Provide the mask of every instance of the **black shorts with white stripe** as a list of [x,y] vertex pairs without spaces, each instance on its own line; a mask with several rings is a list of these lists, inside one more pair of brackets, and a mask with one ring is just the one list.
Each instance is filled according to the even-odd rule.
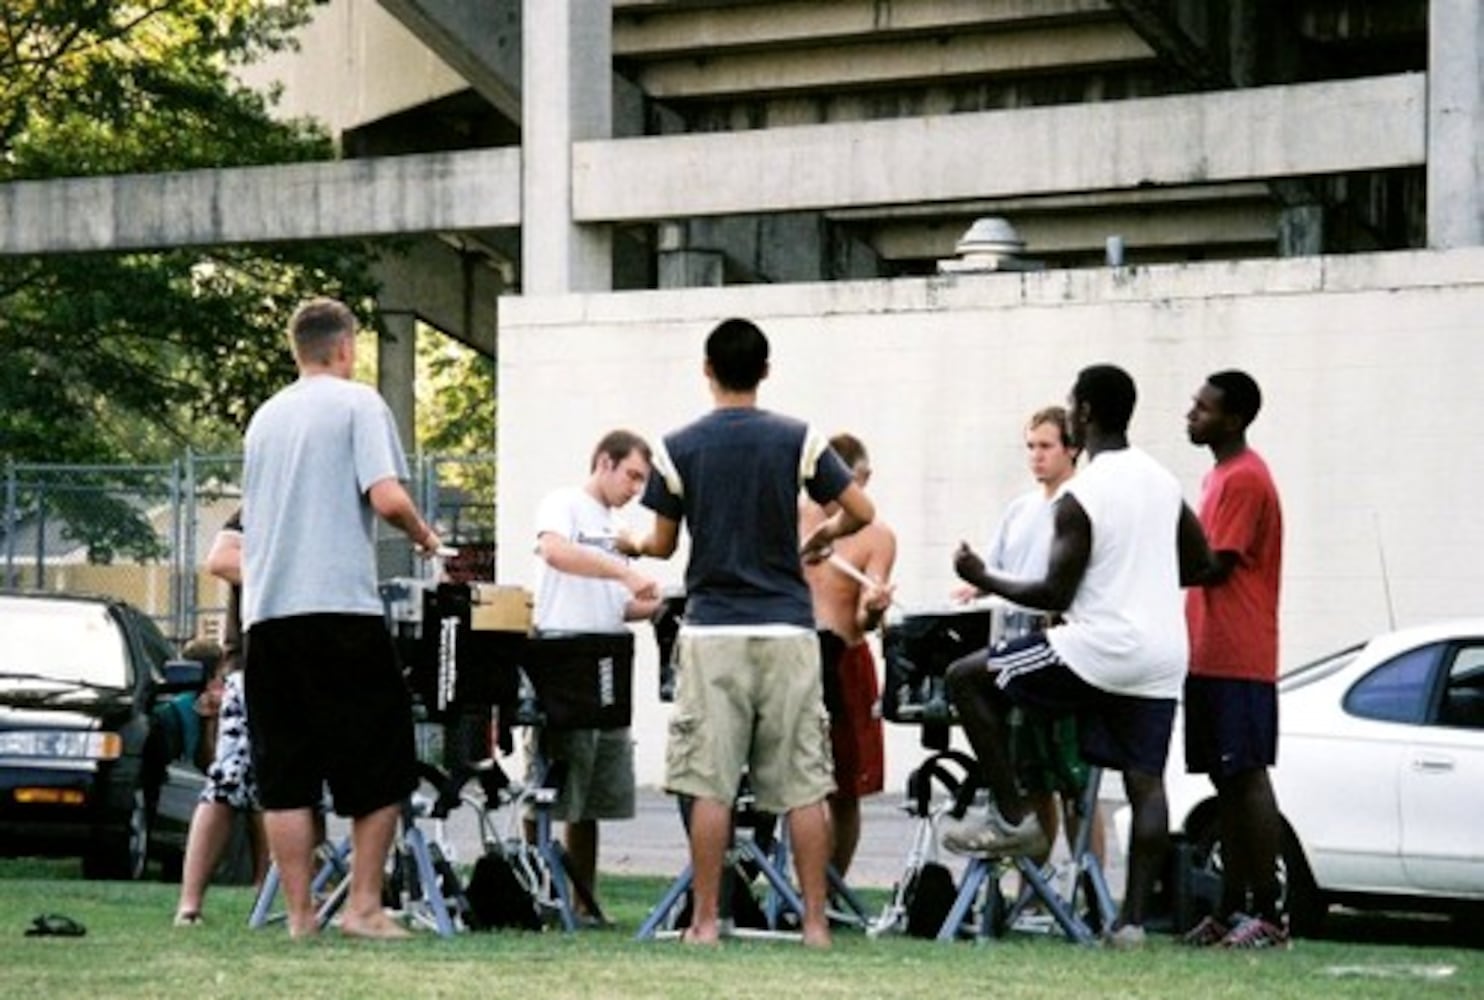
[[1050,714],[1075,714],[1078,719],[1081,755],[1088,763],[1098,766],[1155,775],[1164,773],[1177,700],[1133,696],[1106,691],[1090,684],[1059,658],[1043,633],[1012,640],[988,656],[987,669],[996,675],[995,683],[1011,702]]

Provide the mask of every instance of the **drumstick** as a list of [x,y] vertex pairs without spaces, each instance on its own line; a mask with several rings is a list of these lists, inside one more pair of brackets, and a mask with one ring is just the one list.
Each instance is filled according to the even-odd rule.
[[[838,552],[831,552],[827,560],[831,566],[848,576],[865,587],[878,587],[882,585],[842,557]],[[893,596],[891,603],[899,607],[901,606]]]

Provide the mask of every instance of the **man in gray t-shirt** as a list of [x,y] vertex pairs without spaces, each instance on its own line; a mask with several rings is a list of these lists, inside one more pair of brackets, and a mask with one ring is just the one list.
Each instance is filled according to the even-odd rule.
[[408,535],[425,556],[441,547],[437,534],[424,522],[401,482],[408,468],[389,410],[374,390],[353,382],[356,318],[344,304],[323,298],[301,306],[290,322],[290,339],[300,378],[257,409],[246,432],[243,501],[243,622],[247,635],[246,693],[251,746],[270,849],[279,869],[291,935],[306,936],[318,931],[310,887],[316,838],[313,809],[328,782],[337,812],[352,817],[352,883],[340,926],[345,935],[384,938],[407,935],[381,908],[382,874],[402,801],[416,784],[409,697],[381,614],[372,530],[377,515]]

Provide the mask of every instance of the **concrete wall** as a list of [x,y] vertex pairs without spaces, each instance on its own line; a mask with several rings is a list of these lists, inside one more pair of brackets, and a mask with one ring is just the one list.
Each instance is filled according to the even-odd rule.
[[[545,490],[581,480],[595,439],[615,425],[657,436],[710,407],[700,363],[703,337],[718,318],[752,316],[771,335],[775,374],[763,385],[763,405],[862,435],[873,454],[872,495],[900,536],[899,597],[911,609],[939,606],[951,586],[950,552],[960,538],[982,541],[1009,498],[1028,486],[1019,434],[1025,416],[1039,405],[1063,400],[1078,368],[1102,360],[1124,365],[1142,392],[1131,431],[1134,441],[1173,468],[1194,501],[1209,455],[1187,444],[1183,421],[1190,395],[1208,372],[1233,365],[1253,372],[1268,398],[1250,437],[1274,467],[1288,520],[1282,633],[1284,663],[1291,665],[1388,627],[1390,603],[1399,625],[1476,612],[1484,578],[1484,523],[1475,514],[1484,479],[1470,431],[1484,421],[1478,326],[1484,311],[1484,250],[1472,250],[888,281],[503,299],[500,363],[500,580],[531,582],[534,507]],[[653,644],[643,630],[636,721],[641,782],[661,779],[665,711],[654,701]],[[920,760],[915,730],[889,726],[889,790]],[[669,564],[645,564],[666,582],[680,583],[684,552]],[[635,507],[627,515],[642,528],[646,513]]]

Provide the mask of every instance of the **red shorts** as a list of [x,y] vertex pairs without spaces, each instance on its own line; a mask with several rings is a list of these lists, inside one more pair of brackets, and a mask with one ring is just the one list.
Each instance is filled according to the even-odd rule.
[[884,787],[884,738],[882,722],[877,714],[879,688],[875,664],[868,644],[863,642],[841,653],[836,667],[839,685],[841,707],[831,718],[831,739],[837,795],[843,798],[859,798],[882,791]]

